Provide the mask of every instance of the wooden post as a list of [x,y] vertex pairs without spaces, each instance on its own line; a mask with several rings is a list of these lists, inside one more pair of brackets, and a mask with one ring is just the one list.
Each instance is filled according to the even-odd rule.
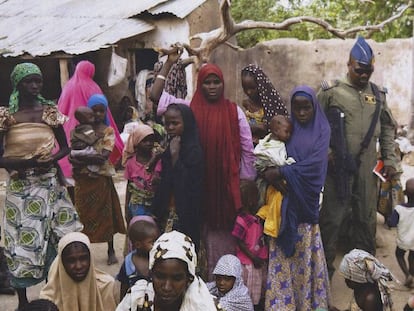
[[69,79],[68,64],[68,59],[66,58],[60,58],[59,60],[60,76],[61,88],[63,91],[63,88],[66,83]]

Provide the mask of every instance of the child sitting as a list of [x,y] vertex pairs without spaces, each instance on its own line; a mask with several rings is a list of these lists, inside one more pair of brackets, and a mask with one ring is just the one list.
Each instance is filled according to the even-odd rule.
[[159,237],[159,231],[157,225],[153,222],[146,220],[138,220],[130,225],[128,231],[128,235],[132,245],[133,251],[126,256],[124,261],[116,278],[121,282],[121,299],[124,297],[128,289],[132,286],[140,279],[144,279],[149,280],[149,254],[154,242]]
[[[79,123],[71,132],[71,156],[76,157],[88,155],[98,155],[98,153],[93,146],[98,140],[100,137],[94,132],[93,125],[95,121],[94,113],[92,109],[85,106],[81,106],[76,109],[74,116]],[[100,167],[99,165],[87,165],[86,167],[89,172],[89,177],[98,177],[97,173]],[[78,167],[73,163],[72,165],[74,174],[78,173],[85,167]]]
[[[269,125],[270,133],[258,142],[260,143],[255,147],[254,152],[256,156],[255,166],[259,174],[264,172],[267,168],[292,164],[296,161],[287,155],[285,144],[290,138],[292,131],[292,125],[290,121],[286,116],[276,115],[271,120]],[[264,225],[264,233],[272,237],[277,237],[279,232],[281,221],[281,213],[282,193],[272,186],[267,184],[262,178],[258,178],[257,181],[260,197],[258,206],[262,206],[258,213],[259,217],[265,220]]]
[[394,278],[389,270],[377,259],[372,255],[365,251],[358,249],[354,249],[345,255],[340,264],[339,270],[341,275],[345,278],[345,282],[349,288],[353,290],[355,301],[361,310],[366,311],[393,310],[390,289],[388,282],[394,280]]
[[[406,180],[406,185],[404,193],[407,196],[408,202],[400,205],[396,205],[390,217],[387,222],[390,227],[397,227],[397,237],[396,242],[397,246],[395,252],[398,263],[405,276],[405,286],[412,288],[414,287],[414,225],[413,227],[414,219],[414,178]],[[408,267],[404,257],[407,250],[409,251],[408,258]]]
[[244,285],[242,277],[242,267],[240,261],[235,255],[228,254],[221,257],[217,263],[213,273],[215,281],[208,283],[207,286],[211,294],[215,296],[220,307],[227,311],[253,311],[254,309],[247,287]]
[[[150,126],[143,124],[139,124],[133,132],[129,136],[123,152],[123,156],[122,163],[125,167],[124,177],[128,180],[126,194],[125,217],[128,224],[133,216],[142,215],[153,215],[151,208],[157,184],[160,178],[161,166],[161,162],[159,158],[160,154],[155,154],[153,151],[155,138],[154,131]],[[151,165],[151,169],[148,168],[149,163],[154,162],[155,157],[155,165]]]
[[254,181],[242,181],[240,186],[241,200],[241,207],[240,212],[236,219],[232,234],[237,240],[238,244],[236,254],[242,264],[243,274],[243,278],[250,293],[251,298],[255,308],[259,308],[259,304],[264,296],[267,273],[267,267],[268,249],[265,243],[263,232],[263,226],[256,214],[258,207],[258,190]]

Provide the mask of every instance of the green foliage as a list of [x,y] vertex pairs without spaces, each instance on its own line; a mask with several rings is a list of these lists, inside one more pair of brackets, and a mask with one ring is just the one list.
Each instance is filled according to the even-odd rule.
[[[290,17],[303,16],[312,16],[325,20],[335,27],[343,30],[362,25],[376,25],[387,19],[400,11],[404,4],[409,1],[389,0],[337,0],[333,1],[325,0],[288,0],[284,1],[284,5],[280,4],[281,1],[271,0],[233,0],[231,8],[232,16],[236,22],[247,20],[281,22]],[[238,43],[243,47],[250,47],[261,41],[269,40],[278,38],[289,37],[305,40],[309,40],[327,38],[333,38],[331,34],[319,26],[315,24],[305,22],[291,27],[290,31],[262,30],[255,30],[243,31],[237,35]],[[410,9],[400,18],[386,25],[381,32],[365,33],[360,33],[361,35],[370,36],[377,41],[384,41],[390,38],[407,38],[412,36],[413,28],[413,10]]]

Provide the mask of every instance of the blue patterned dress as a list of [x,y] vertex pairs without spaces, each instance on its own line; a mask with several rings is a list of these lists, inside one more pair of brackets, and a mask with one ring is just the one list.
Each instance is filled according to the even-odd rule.
[[266,306],[265,310],[280,310],[287,311],[304,310],[328,309],[329,295],[329,281],[319,227],[318,225],[303,223],[298,226],[299,240],[296,244],[296,249],[295,254],[291,257],[287,258],[282,250],[277,244],[276,239],[271,238],[269,248],[269,269],[268,280],[266,286]]

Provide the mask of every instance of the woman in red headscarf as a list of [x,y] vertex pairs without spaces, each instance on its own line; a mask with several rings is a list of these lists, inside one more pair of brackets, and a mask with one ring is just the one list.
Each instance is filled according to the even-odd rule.
[[215,264],[222,255],[229,253],[235,253],[235,242],[231,234],[231,229],[234,223],[240,204],[240,194],[239,185],[240,179],[254,180],[256,172],[253,166],[254,159],[252,138],[249,125],[243,112],[237,105],[224,97],[224,81],[222,72],[219,67],[213,64],[207,64],[201,67],[197,81],[197,88],[191,101],[179,99],[163,91],[165,76],[178,58],[180,53],[174,53],[169,55],[168,59],[159,73],[156,77],[150,96],[154,104],[158,103],[157,114],[162,114],[170,103],[179,103],[190,105],[195,117],[199,131],[201,145],[204,153],[205,169],[204,192],[202,204],[202,220],[204,229],[202,234],[208,257],[208,270],[210,278]]

